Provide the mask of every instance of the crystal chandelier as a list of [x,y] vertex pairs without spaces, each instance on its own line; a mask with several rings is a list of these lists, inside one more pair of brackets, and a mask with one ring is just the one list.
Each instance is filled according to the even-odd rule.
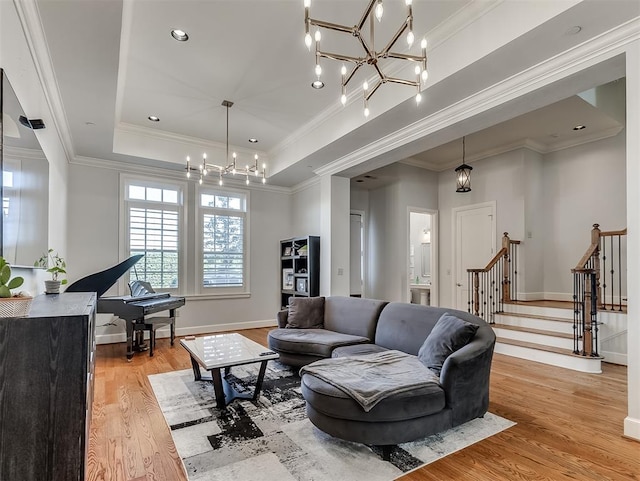
[[[380,22],[384,13],[383,0],[371,0],[358,23],[354,26],[347,26],[314,19],[310,17],[310,6],[311,0],[304,0],[305,14],[305,44],[310,51],[313,42],[311,34],[312,27],[317,27],[314,33],[316,62],[314,71],[317,78],[312,85],[316,88],[320,88],[324,85],[320,79],[322,72],[320,58],[326,58],[343,62],[341,73],[342,77],[341,82],[342,87],[341,102],[345,106],[347,98],[347,86],[355,74],[363,65],[370,65],[375,71],[377,78],[371,86],[367,80],[363,81],[364,114],[367,118],[369,114],[368,101],[381,85],[387,83],[395,83],[414,87],[418,90],[415,98],[418,105],[421,100],[421,83],[428,79],[426,50],[428,42],[423,38],[421,42],[421,56],[394,52],[391,50],[399,39],[406,33],[406,43],[410,48],[414,42],[412,4],[412,0],[405,0],[407,8],[407,16],[405,20],[385,47],[380,51],[375,51],[374,36],[375,19]],[[321,33],[320,28],[346,33],[354,37],[362,47],[365,55],[359,57],[323,51],[320,49]],[[384,72],[380,63],[380,59],[399,59],[414,63],[415,80],[389,76]],[[361,31],[369,19],[369,40],[365,39]],[[348,72],[347,63],[352,64],[351,72]]]
[[[192,172],[199,172],[199,183],[202,184],[205,176],[211,173],[218,176],[218,185],[223,186],[223,176],[228,175],[237,175],[245,177],[245,183],[249,185],[251,176],[261,178],[262,184],[266,183],[266,164],[262,163],[262,171],[259,170],[259,158],[258,154],[254,154],[254,160],[251,165],[247,164],[243,167],[237,167],[237,154],[233,151],[230,163],[223,166],[207,162],[207,154],[204,152],[202,162],[196,167],[192,166],[190,157],[186,156],[186,174],[187,178],[191,178]],[[225,100],[220,104],[226,108],[226,160],[229,162],[229,108],[233,106],[233,102]]]

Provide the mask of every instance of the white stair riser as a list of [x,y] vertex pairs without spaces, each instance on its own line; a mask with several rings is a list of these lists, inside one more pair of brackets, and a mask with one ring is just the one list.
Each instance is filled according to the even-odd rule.
[[510,312],[524,314],[528,314],[542,316],[549,316],[569,319],[573,320],[573,311],[570,309],[555,308],[549,307],[533,306],[517,304],[504,304],[504,310],[506,313]]
[[494,321],[498,324],[502,324],[532,329],[537,329],[550,331],[573,335],[573,323],[536,318],[514,317],[507,314],[497,314]]
[[546,351],[542,351],[525,347],[499,343],[496,343],[494,352],[497,353],[519,358],[542,363],[556,366],[582,372],[598,374],[602,373],[601,366],[601,360],[587,357],[567,356],[560,354]]
[[544,335],[529,332],[517,331],[493,327],[497,337],[539,344],[566,349],[573,350],[573,339]]

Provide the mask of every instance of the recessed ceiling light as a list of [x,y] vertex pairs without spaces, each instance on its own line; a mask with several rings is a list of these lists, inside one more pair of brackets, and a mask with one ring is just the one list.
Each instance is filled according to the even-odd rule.
[[158,122],[160,121],[159,117],[151,115],[151,116],[148,117],[148,121],[149,120],[153,122]]
[[251,138],[247,140],[251,143],[258,143],[258,139],[254,138]]
[[189,36],[188,35],[185,31],[178,29],[174,29],[171,31],[171,35],[175,40],[183,42],[188,40]]
[[357,183],[362,183],[365,181],[361,179],[357,179],[356,182]]
[[320,80],[316,80],[310,85],[315,89],[322,89],[324,86],[324,82],[323,82]]
[[586,128],[586,126],[584,125],[577,125],[572,129],[575,131],[582,130]]
[[575,35],[581,32],[582,28],[581,26],[573,26],[566,31],[566,35]]

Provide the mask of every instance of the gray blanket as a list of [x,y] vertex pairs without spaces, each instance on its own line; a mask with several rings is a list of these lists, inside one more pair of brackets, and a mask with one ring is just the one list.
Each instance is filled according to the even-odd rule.
[[432,383],[439,384],[439,378],[430,370],[423,365],[416,357],[400,351],[391,350],[373,354],[350,357],[325,359],[317,361],[301,368],[300,375],[311,374],[343,391],[361,405],[364,411],[368,412],[381,401],[393,395],[425,386]]

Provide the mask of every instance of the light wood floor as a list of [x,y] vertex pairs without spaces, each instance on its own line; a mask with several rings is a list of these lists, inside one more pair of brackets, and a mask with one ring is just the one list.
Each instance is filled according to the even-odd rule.
[[[604,364],[602,375],[584,374],[495,354],[492,368],[490,411],[516,422],[516,426],[403,477],[402,481],[447,480],[554,480],[640,480],[640,443],[622,437],[622,424],[627,412],[626,367]],[[170,433],[154,397],[147,378],[148,374],[190,368],[189,356],[178,344],[171,348],[167,339],[160,339],[154,357],[139,353],[131,363],[126,363],[124,344],[98,346],[96,362],[95,395],[89,450],[88,479],[112,481],[185,481],[186,477],[172,441]],[[254,329],[241,332],[256,341],[266,345],[267,329]]]

